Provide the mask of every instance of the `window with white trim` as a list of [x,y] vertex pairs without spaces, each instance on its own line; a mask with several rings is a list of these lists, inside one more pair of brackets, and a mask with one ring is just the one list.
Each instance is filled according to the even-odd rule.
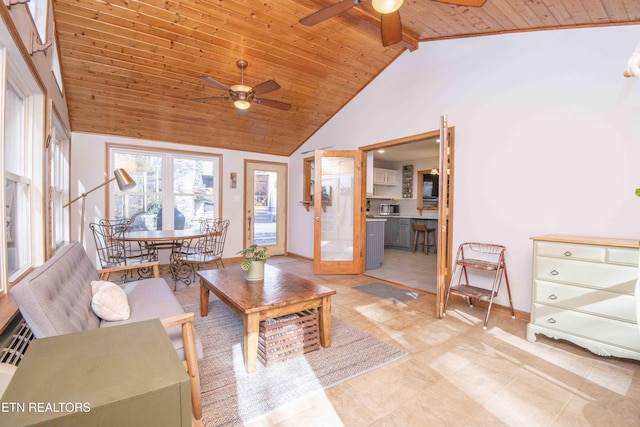
[[63,90],[63,86],[60,61],[57,44],[55,37],[54,37],[52,46],[51,51],[53,52],[52,71],[53,74],[59,89],[62,94]]
[[10,278],[28,267],[31,263],[30,250],[30,190],[31,182],[28,164],[28,144],[27,140],[28,132],[28,98],[15,81],[10,76],[5,80],[4,89],[4,144],[5,210],[4,214],[5,226],[6,264],[7,277]]
[[3,189],[0,193],[0,224],[4,225],[0,236],[0,293],[6,292],[8,286],[35,264],[43,262],[44,254],[43,236],[44,232],[44,223],[43,152],[45,120],[45,102],[44,89],[33,74],[14,39],[5,26],[0,25],[0,160],[3,167],[0,174]]
[[41,43],[46,43],[47,27],[47,18],[48,0],[29,0],[28,4],[28,8],[32,17],[37,33]]
[[69,172],[69,162],[70,144],[69,139],[60,122],[56,114],[53,119],[52,152],[52,162],[50,182],[52,190],[51,194],[52,200],[52,224],[51,237],[54,249],[60,246],[69,239],[68,214],[68,210],[64,209],[64,197],[68,194]]
[[200,227],[200,218],[219,218],[221,213],[219,199],[219,172],[220,156],[208,154],[159,151],[114,146],[109,148],[111,169],[124,168],[137,183],[133,189],[121,192],[115,184],[111,187],[109,211],[112,219],[128,218],[132,220],[131,230],[187,229]]

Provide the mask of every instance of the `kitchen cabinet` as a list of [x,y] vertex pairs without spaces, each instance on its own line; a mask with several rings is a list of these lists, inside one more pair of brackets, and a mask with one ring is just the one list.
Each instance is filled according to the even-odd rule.
[[379,185],[394,186],[399,184],[399,177],[398,179],[399,172],[395,170],[389,169],[377,168],[373,168],[373,185]]
[[387,247],[393,246],[394,241],[398,231],[398,218],[388,218],[385,225],[384,234],[384,246]]
[[387,219],[387,222],[385,226],[385,239],[384,243],[385,247],[391,247],[405,249],[411,249],[411,219],[407,218],[394,218],[392,217]]
[[368,219],[366,222],[366,231],[367,235],[366,242],[366,270],[380,268],[384,260],[384,248],[385,226],[386,219]]
[[552,338],[564,339],[585,348],[598,355],[640,359],[640,335],[635,314],[635,285],[638,278],[638,240],[579,237],[556,235],[534,237],[533,270],[533,287],[531,319],[527,327],[527,339],[535,342],[537,332]]

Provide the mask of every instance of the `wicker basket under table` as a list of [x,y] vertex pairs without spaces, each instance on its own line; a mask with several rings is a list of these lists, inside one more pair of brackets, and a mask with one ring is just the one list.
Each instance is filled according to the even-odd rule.
[[258,349],[258,358],[265,366],[269,366],[277,362],[319,349],[319,335],[318,314],[316,309],[311,309],[271,319],[267,319],[260,322]]

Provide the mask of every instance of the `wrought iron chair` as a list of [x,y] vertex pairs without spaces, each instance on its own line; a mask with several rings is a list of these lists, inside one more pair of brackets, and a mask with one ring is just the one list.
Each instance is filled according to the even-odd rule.
[[215,220],[201,220],[201,227],[206,233],[204,237],[193,241],[189,247],[183,248],[176,253],[179,258],[179,264],[188,265],[193,269],[193,282],[196,278],[196,267],[199,271],[201,265],[211,263],[215,263],[216,268],[220,268],[218,261],[224,267],[222,256],[228,228],[230,221],[226,220],[217,219]]
[[[138,246],[138,248],[131,245],[131,242],[123,241],[122,238],[128,227],[129,223],[129,219],[117,220],[107,220],[103,219],[96,223],[91,223],[90,228],[92,231],[102,269],[115,267],[141,265],[149,262],[148,252],[144,249]],[[139,276],[143,278],[147,271],[139,271]],[[126,281],[126,275],[121,279]]]

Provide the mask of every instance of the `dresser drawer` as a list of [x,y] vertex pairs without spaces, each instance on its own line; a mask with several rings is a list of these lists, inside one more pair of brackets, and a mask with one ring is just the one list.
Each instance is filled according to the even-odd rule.
[[607,262],[615,264],[627,265],[636,267],[638,266],[639,258],[640,254],[638,249],[624,248],[607,248]]
[[631,295],[595,289],[579,287],[536,280],[535,283],[535,302],[543,304],[556,306],[571,310],[577,310],[588,313],[613,318],[624,321],[636,322],[635,307],[635,297]]
[[588,287],[606,289],[615,292],[630,294],[634,293],[638,272],[637,268],[628,266],[570,260],[544,257],[537,256],[535,260],[535,267],[534,276],[536,280],[540,280],[565,283],[588,286]]
[[591,261],[600,262],[604,262],[606,258],[606,250],[604,247],[598,246],[579,244],[540,241],[536,243],[536,255],[550,257]]
[[553,306],[538,304],[534,304],[535,314],[531,323],[551,329],[569,333],[577,336],[590,339],[640,352],[640,332],[636,323],[629,323],[568,310]]

